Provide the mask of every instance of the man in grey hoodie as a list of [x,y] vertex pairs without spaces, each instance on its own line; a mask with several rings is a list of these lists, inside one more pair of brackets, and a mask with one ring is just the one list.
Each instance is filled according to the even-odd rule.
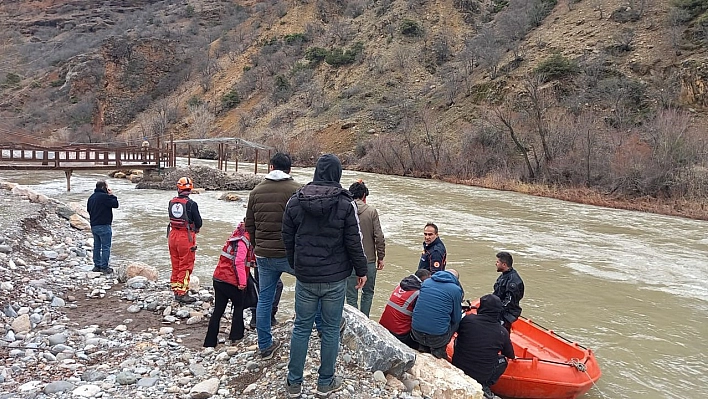
[[299,397],[302,391],[303,375],[309,340],[316,314],[320,314],[322,321],[320,327],[322,334],[321,339],[319,375],[316,394],[320,397],[327,397],[331,393],[342,388],[342,379],[334,375],[339,346],[339,332],[344,304],[347,279],[354,269],[358,279],[357,290],[365,284],[367,277],[367,260],[364,252],[355,202],[348,191],[340,186],[342,167],[338,158],[331,153],[320,157],[317,162],[313,181],[297,191],[288,201],[284,215],[282,234],[289,264],[293,267],[297,280],[295,288],[295,320],[292,333],[286,387],[289,397]]
[[291,168],[291,159],[288,154],[277,152],[270,160],[270,172],[266,175],[265,180],[255,187],[249,195],[245,221],[245,226],[255,247],[257,280],[259,288],[259,298],[256,311],[252,313],[252,326],[255,321],[258,337],[258,344],[261,358],[270,359],[280,343],[272,337],[271,328],[274,321],[283,287],[280,277],[283,272],[293,274],[293,270],[288,262],[281,234],[283,213],[288,200],[301,186],[289,175]]

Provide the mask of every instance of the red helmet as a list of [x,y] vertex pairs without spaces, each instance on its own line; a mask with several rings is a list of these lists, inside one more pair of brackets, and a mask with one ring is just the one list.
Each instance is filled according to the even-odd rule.
[[183,177],[178,180],[177,184],[177,188],[180,190],[192,190],[193,188],[193,182],[191,178],[187,177]]

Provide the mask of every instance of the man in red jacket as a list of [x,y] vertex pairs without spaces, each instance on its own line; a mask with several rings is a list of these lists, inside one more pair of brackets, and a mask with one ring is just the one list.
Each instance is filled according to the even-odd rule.
[[431,276],[430,270],[425,269],[418,269],[416,273],[404,278],[400,283],[393,291],[381,316],[379,323],[393,334],[397,338],[402,342],[414,349],[418,348],[418,343],[413,340],[410,334],[413,310],[414,309],[422,282]]

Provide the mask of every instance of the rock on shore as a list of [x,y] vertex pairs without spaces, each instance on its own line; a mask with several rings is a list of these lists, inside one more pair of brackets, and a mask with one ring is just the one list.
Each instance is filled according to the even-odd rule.
[[[14,194],[8,189],[16,185],[0,182],[0,203],[9,209],[30,209],[7,215],[0,228],[0,398],[82,397],[123,398],[243,398],[266,399],[285,397],[284,384],[286,376],[292,320],[281,320],[272,333],[282,344],[272,359],[263,362],[257,354],[257,337],[255,331],[247,330],[245,338],[234,345],[227,341],[214,348],[202,348],[202,342],[213,307],[213,292],[205,287],[194,293],[199,301],[187,307],[174,302],[168,281],[160,281],[151,266],[134,263],[113,266],[117,273],[108,276],[91,271],[91,234],[72,227],[67,217],[69,206],[53,200],[30,204],[28,196]],[[344,377],[345,387],[330,398],[482,398],[481,386],[448,363],[413,351],[401,344],[379,325],[347,305],[344,314],[346,322],[337,365],[337,375]],[[310,341],[302,398],[314,398],[319,355],[319,339],[314,332]],[[230,315],[228,309],[222,321],[222,330],[228,330]],[[229,335],[221,333],[221,343]]]
[[251,173],[227,173],[213,168],[202,166],[192,166],[188,168],[179,168],[172,171],[165,175],[161,181],[145,180],[140,181],[135,188],[143,188],[167,190],[174,190],[177,181],[182,177],[189,177],[193,179],[196,188],[210,190],[230,190],[234,191],[245,190],[250,190],[263,180],[264,176]]

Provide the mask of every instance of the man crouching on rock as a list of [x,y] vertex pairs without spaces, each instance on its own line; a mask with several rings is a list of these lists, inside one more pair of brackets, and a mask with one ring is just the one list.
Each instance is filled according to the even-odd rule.
[[194,187],[192,179],[187,177],[181,177],[177,183],[178,195],[170,201],[168,209],[170,221],[168,229],[168,242],[172,267],[171,286],[177,301],[181,303],[193,303],[197,300],[187,294],[190,280],[190,276],[194,269],[195,255],[197,249],[196,236],[202,226],[202,222],[197,203],[188,197]]

